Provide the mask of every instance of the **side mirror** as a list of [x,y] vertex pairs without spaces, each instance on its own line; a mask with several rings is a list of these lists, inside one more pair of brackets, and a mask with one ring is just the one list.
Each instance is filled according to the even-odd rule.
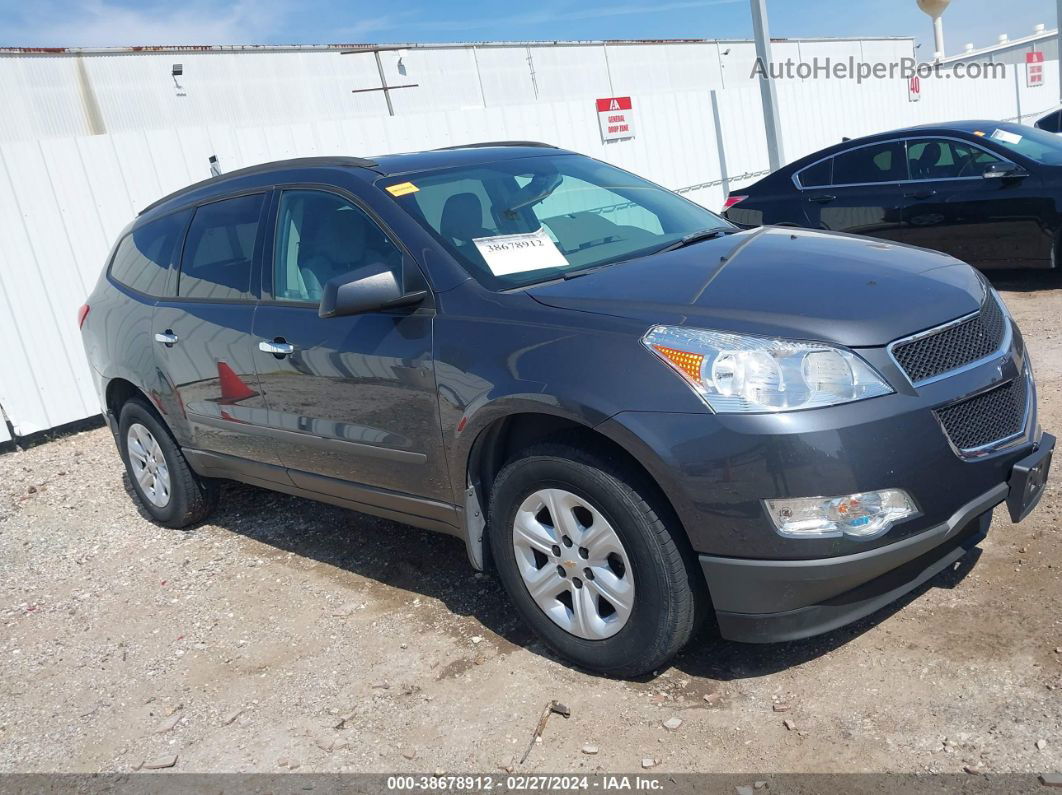
[[983,178],[987,179],[1000,178],[1018,178],[1028,176],[1028,172],[1022,167],[1010,162],[995,162],[987,165],[982,174]]
[[393,271],[382,263],[376,263],[334,278],[324,285],[318,314],[322,318],[328,318],[352,315],[417,304],[424,300],[427,294],[424,290],[404,292]]

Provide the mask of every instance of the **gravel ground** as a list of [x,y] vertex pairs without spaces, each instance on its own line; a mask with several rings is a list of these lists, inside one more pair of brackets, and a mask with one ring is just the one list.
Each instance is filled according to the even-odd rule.
[[[1001,508],[983,548],[909,597],[857,625],[809,641],[761,647],[724,643],[707,631],[671,667],[639,682],[587,676],[557,661],[515,620],[497,583],[471,572],[459,541],[316,503],[238,485],[227,486],[214,521],[189,532],[161,529],[144,520],[131,501],[109,431],[99,428],[0,457],[0,772],[130,771],[146,763],[180,771],[343,771],[347,772],[640,771],[645,759],[656,760],[656,771],[764,771],[1036,772],[1062,769],[1062,552],[1059,529],[1062,502],[1057,471],[1039,510],[1022,525],[1012,526]],[[1062,281],[1038,274],[1005,274],[997,278],[1034,354],[1044,427],[1062,431]],[[553,698],[570,707],[570,719],[554,714],[524,764],[521,759],[544,707]]]

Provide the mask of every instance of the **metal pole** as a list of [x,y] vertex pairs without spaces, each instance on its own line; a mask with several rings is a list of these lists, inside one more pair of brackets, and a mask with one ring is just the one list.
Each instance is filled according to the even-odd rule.
[[[770,167],[773,172],[785,163],[780,123],[777,112],[777,104],[774,83],[768,71],[766,76],[760,76],[760,88],[768,150]],[[753,20],[757,58],[762,67],[769,70],[771,63],[771,47],[766,4],[766,0],[750,0]],[[1058,0],[1061,6],[1062,0]]]
[[375,50],[374,54],[382,89],[384,95],[388,112],[390,116],[395,116],[391,100],[388,86],[383,68],[379,50]]
[[938,16],[933,21],[935,48],[935,59],[939,60],[945,56],[945,50],[942,17]]
[[1062,101],[1062,0],[1057,0],[1057,17],[1056,22],[1058,29],[1058,35],[1056,45],[1056,58],[1058,59],[1059,79],[1059,85],[1060,101]]

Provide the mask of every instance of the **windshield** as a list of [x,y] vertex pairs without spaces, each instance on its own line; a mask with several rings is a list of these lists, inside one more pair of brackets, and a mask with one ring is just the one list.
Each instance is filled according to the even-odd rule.
[[1062,137],[1036,128],[1011,124],[1001,124],[995,127],[978,132],[996,144],[1007,150],[1044,165],[1062,165]]
[[479,282],[492,289],[508,289],[549,280],[658,251],[694,233],[713,228],[734,229],[726,220],[674,193],[617,168],[583,156],[562,154],[522,158],[384,179],[383,186],[408,213],[424,226]]

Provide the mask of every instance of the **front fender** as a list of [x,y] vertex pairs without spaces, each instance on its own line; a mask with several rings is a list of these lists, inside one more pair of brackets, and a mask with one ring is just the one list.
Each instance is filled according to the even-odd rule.
[[[522,293],[491,293],[470,284],[440,296],[440,310],[434,326],[435,360],[441,429],[456,506],[464,506],[469,553],[474,565],[482,566],[481,545],[483,509],[468,469],[477,440],[504,418],[533,414],[558,417],[591,430],[622,411],[707,413],[705,406],[669,367],[646,349],[641,340],[647,330],[645,322],[543,305]],[[636,457],[640,455],[621,440],[613,439]]]
[[647,330],[643,321],[546,306],[522,293],[493,293],[467,285],[443,295],[434,328],[436,377],[439,396],[441,430],[457,504],[460,492],[466,487],[468,456],[477,437],[499,419],[522,413],[547,414],[592,428],[623,411],[707,413],[706,407],[669,367],[646,349],[641,340]]

